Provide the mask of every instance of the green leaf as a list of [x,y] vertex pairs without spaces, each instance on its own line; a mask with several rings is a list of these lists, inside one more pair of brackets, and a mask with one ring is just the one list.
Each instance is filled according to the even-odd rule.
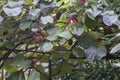
[[71,52],[66,52],[62,54],[63,59],[65,60],[69,59],[69,57],[71,54]]
[[54,41],[58,39],[58,36],[56,35],[50,35],[52,36],[48,36],[46,39],[50,41]]
[[29,74],[28,80],[40,80],[40,73],[34,70],[33,70],[31,71],[30,72],[30,76]]
[[111,9],[113,9],[119,6],[120,5],[119,1],[117,1],[113,2],[113,4],[111,5]]
[[26,29],[30,27],[31,22],[29,21],[22,21],[24,22],[20,23],[20,26],[19,26],[21,30],[25,31]]
[[84,50],[80,48],[75,48],[72,50],[73,54],[74,55],[79,58],[80,57],[84,57]]
[[37,19],[39,17],[41,9],[32,9],[29,11],[29,15],[27,17],[28,21],[29,19],[33,20]]
[[58,35],[58,36],[64,38],[68,40],[72,38],[72,33],[71,35],[70,31],[67,30],[59,34]]
[[69,73],[72,71],[71,66],[71,65],[66,62],[62,62],[61,72],[62,74]]
[[12,48],[15,46],[15,43],[11,41],[6,41],[5,44],[6,47],[11,49]]
[[83,28],[85,32],[88,32],[88,29],[86,25],[83,25]]
[[93,39],[97,40],[95,39],[101,39],[99,38],[103,37],[104,34],[99,32],[91,31],[88,33]]
[[31,61],[30,61],[26,59],[25,58],[23,55],[19,54],[12,60],[11,65],[12,66],[16,66],[24,68],[26,68],[30,66]]
[[10,59],[8,62],[8,60],[4,62],[4,67],[5,71],[9,72],[13,72],[17,71],[17,67],[12,66],[10,65],[11,63]]
[[116,45],[111,49],[110,53],[113,54],[119,51],[120,51],[120,43]]
[[85,18],[85,24],[87,27],[88,28],[94,29],[98,24],[98,20],[97,19],[95,20],[90,19],[87,15]]
[[87,47],[95,45],[94,40],[88,35],[85,34],[83,35],[78,38],[77,39],[79,45],[84,48],[89,48]]
[[59,53],[53,53],[50,58],[53,62],[56,62],[62,58],[62,55]]
[[11,73],[9,77],[8,76],[8,80],[25,80],[25,77],[23,71],[16,71],[18,72]]
[[32,4],[33,0],[25,0],[25,3],[30,4]]
[[50,35],[55,35],[57,33],[58,29],[59,28],[49,28],[51,29],[47,29],[47,33]]
[[87,12],[87,16],[92,20],[95,20],[95,17],[89,12]]
[[40,44],[39,49],[40,50],[44,51],[42,52],[47,52],[51,50],[53,47],[52,43],[50,42],[47,42]]
[[109,7],[107,6],[109,6],[107,2],[105,1],[107,0],[101,0],[102,5]]

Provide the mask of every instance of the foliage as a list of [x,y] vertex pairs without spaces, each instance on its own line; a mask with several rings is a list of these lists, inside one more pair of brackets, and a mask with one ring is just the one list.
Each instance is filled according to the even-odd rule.
[[120,57],[120,22],[119,18],[120,10],[120,5],[119,0],[114,1],[112,0],[2,0],[0,3],[0,64],[1,74],[0,79],[6,78],[6,80],[15,80],[13,79],[22,80],[59,80],[57,79],[67,80],[119,80],[120,74],[119,76],[120,71],[119,67],[120,67],[119,61]]

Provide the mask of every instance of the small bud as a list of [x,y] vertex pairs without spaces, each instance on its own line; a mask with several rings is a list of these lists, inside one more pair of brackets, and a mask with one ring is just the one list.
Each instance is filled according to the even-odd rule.
[[66,26],[68,27],[70,25],[71,21],[69,20],[66,21]]
[[72,18],[72,20],[74,23],[78,23],[79,22],[77,18],[73,17],[75,18]]

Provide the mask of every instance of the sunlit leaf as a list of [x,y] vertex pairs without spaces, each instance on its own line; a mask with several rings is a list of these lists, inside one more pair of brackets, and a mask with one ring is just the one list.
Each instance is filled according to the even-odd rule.
[[95,17],[89,12],[87,12],[87,16],[92,20],[95,20]]
[[50,16],[44,16],[46,17],[41,17],[41,23],[45,24],[49,23],[53,23],[54,19]]
[[88,34],[94,39],[101,39],[99,38],[103,37],[103,33],[92,31],[91,30]]
[[6,61],[5,61],[4,65],[4,69],[8,72],[13,72],[17,71],[17,67],[11,66],[11,64],[10,66],[11,62],[12,61],[8,60]]
[[53,47],[52,43],[50,42],[46,42],[42,44],[40,44],[39,49],[40,50],[44,51],[42,52],[47,52],[51,50]]
[[118,20],[118,15],[115,14],[109,15],[108,14],[103,16],[103,21],[105,25],[110,26]]
[[36,19],[39,17],[41,9],[31,9],[29,12],[29,16],[28,14],[27,19],[35,20]]
[[103,46],[99,46],[101,47],[97,48],[93,46],[92,46],[87,49],[85,51],[86,56],[88,61],[92,61],[101,59],[102,57],[106,56],[107,51],[105,47]]
[[21,30],[25,31],[26,29],[30,27],[31,22],[29,21],[25,21],[19,24],[21,25],[19,26]]
[[58,39],[58,36],[56,35],[51,35],[46,38],[46,39],[50,41],[54,41]]
[[22,8],[20,7],[13,8],[9,8],[5,7],[7,8],[3,7],[3,11],[9,16],[11,17],[12,16],[17,16],[22,12]]
[[30,76],[29,74],[28,80],[40,80],[40,73],[34,70],[33,70],[31,71],[30,72]]
[[118,26],[119,30],[120,28],[120,20],[118,20],[112,24],[114,24],[114,25]]
[[29,59],[24,59],[26,58],[22,55],[17,54],[19,55],[15,56],[15,57],[16,58],[12,59],[11,66],[16,66],[24,68],[26,68],[30,66],[31,61],[27,60]]
[[25,3],[29,4],[33,2],[33,0],[25,0]]
[[116,45],[111,49],[110,53],[113,54],[119,51],[120,51],[120,43]]
[[83,35],[81,34],[85,31],[81,28],[78,28],[78,30],[75,26],[74,29],[74,34],[79,35],[77,36]]
[[102,11],[89,9],[85,11],[89,12],[95,17],[101,13]]
[[58,36],[64,38],[68,40],[72,38],[72,33],[71,35],[70,31],[67,30],[59,34],[58,35]]
[[23,8],[21,7],[23,7],[23,2],[21,1],[18,2],[14,1],[8,1],[8,6],[12,8],[19,7]]

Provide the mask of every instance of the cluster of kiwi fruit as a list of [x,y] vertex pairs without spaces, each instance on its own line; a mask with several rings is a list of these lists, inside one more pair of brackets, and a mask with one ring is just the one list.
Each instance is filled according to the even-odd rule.
[[46,32],[43,28],[41,28],[37,29],[37,30],[33,32],[33,38],[36,44],[37,42],[37,44],[43,41],[47,33]]

